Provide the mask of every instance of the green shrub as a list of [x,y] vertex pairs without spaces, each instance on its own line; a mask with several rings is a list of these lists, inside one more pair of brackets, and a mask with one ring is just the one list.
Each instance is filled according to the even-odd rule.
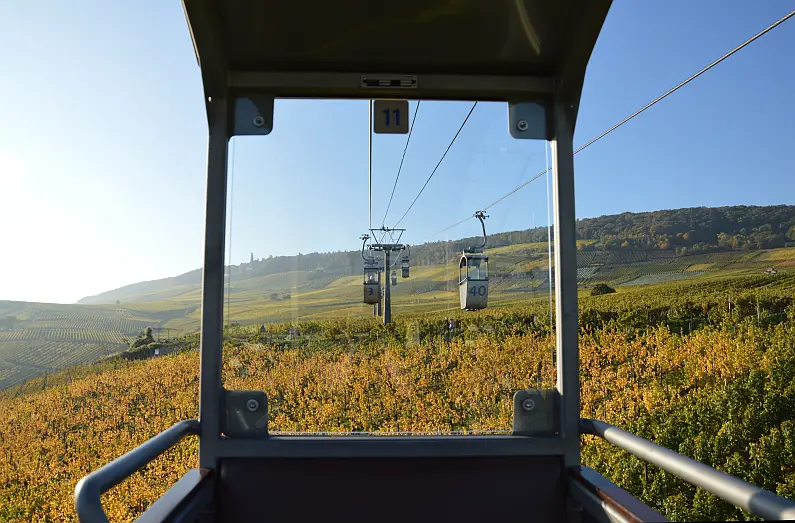
[[591,291],[591,296],[596,296],[615,293],[615,289],[603,283],[599,283]]

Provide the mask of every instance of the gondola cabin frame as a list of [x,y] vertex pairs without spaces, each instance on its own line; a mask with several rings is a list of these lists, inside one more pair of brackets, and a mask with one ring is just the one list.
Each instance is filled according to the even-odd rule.
[[[408,0],[401,2],[235,2],[219,0],[182,0],[186,21],[201,74],[208,129],[207,172],[201,318],[199,419],[184,420],[80,480],[75,489],[75,510],[82,523],[108,522],[100,496],[188,435],[198,435],[198,463],[144,514],[140,521],[243,522],[269,519],[301,522],[350,519],[351,514],[377,514],[378,521],[543,521],[592,523],[658,521],[666,519],[580,463],[582,434],[595,435],[754,514],[773,519],[795,519],[793,503],[602,422],[580,418],[577,263],[573,139],[587,64],[611,4],[610,0],[509,0],[494,2],[449,2],[442,0]],[[376,99],[502,102],[508,104],[508,130],[514,139],[547,139],[550,145],[554,246],[555,386],[548,390],[518,390],[513,397],[513,428],[505,434],[375,434],[281,433],[268,428],[268,399],[262,390],[227,390],[223,378],[224,312],[230,149],[232,136],[266,136],[274,130],[274,100],[284,98],[372,100]],[[461,256],[459,284],[463,309],[483,309],[489,294],[483,209],[475,214],[483,228],[484,243]],[[381,294],[381,271],[390,270],[389,253],[403,249],[401,243],[381,244],[385,263],[377,269],[364,253],[369,235],[362,235],[365,267],[365,303],[376,303]],[[384,273],[384,323],[389,323],[389,275]],[[330,131],[311,121],[304,123],[308,136]],[[386,228],[372,229],[372,205],[369,218],[372,236],[384,235]],[[377,390],[373,401],[390,392]],[[476,275],[469,270],[480,259]]]
[[376,266],[376,267],[364,267],[363,286],[363,302],[367,304],[376,304],[380,302],[381,296],[381,282],[380,278],[381,268]]
[[486,308],[488,303],[488,256],[481,252],[470,252],[464,251],[460,259],[459,266],[459,285],[460,303],[461,309],[468,310],[480,310]]

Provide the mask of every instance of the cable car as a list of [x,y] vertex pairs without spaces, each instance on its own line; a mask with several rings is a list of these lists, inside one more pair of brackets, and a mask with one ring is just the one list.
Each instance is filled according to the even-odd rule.
[[488,256],[483,253],[487,240],[484,220],[487,216],[481,210],[474,214],[480,220],[483,232],[483,242],[479,246],[463,251],[459,264],[459,284],[460,306],[462,310],[479,310],[487,307],[488,299]]
[[409,278],[410,254],[410,248],[407,244],[405,249],[408,249],[408,253],[402,256],[401,265],[402,274],[401,277],[404,278]]
[[363,302],[367,304],[376,304],[380,302],[381,296],[381,290],[380,277],[381,269],[377,266],[365,266],[364,269],[363,296]]
[[368,304],[379,304],[381,299],[381,282],[380,277],[381,271],[381,267],[373,256],[371,249],[369,255],[365,255],[365,249],[370,236],[365,234],[359,238],[363,240],[361,254],[364,263],[363,276],[363,303]]
[[394,269],[391,273],[391,285],[393,286],[397,286],[397,273]]
[[[573,139],[586,67],[610,7],[611,0],[509,0],[451,3],[441,0],[407,0],[373,7],[371,0],[338,3],[307,0],[301,3],[186,0],[182,3],[201,74],[209,132],[201,318],[199,419],[186,419],[80,480],[75,488],[75,508],[81,523],[108,522],[101,496],[188,436],[198,436],[198,462],[141,516],[141,521],[223,522],[348,520],[354,514],[384,522],[580,521],[584,523],[667,521],[662,515],[581,462],[581,434],[592,434],[753,514],[770,519],[795,519],[793,502],[603,422],[580,418],[577,282]],[[556,385],[549,390],[517,390],[512,401],[512,429],[505,434],[436,436],[287,434],[268,433],[268,401],[264,391],[226,389],[222,380],[223,317],[228,147],[232,136],[267,135],[273,129],[273,98],[372,98],[507,101],[509,133],[516,139],[541,139],[551,141],[555,233]],[[307,122],[307,132],[334,132],[325,123]],[[365,285],[372,284],[375,268],[366,268]],[[462,264],[468,268],[477,258],[465,253]]]
[[468,310],[477,310],[486,308],[488,300],[488,256],[482,253],[465,251],[460,259],[459,278],[459,283],[460,303],[461,309]]

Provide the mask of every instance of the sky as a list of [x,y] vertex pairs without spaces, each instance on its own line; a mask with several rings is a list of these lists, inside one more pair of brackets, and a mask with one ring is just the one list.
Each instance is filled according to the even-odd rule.
[[[147,0],[134,2],[15,0],[0,2],[0,246],[0,299],[65,303],[135,282],[177,275],[202,266],[207,128],[199,70],[179,1]],[[793,204],[795,192],[795,68],[788,66],[795,50],[795,20],[791,20],[575,157],[577,217],[693,206]],[[276,101],[274,131],[267,137],[235,137],[230,148],[230,264],[275,255],[355,249],[369,224],[367,101]],[[589,63],[575,137],[576,148],[790,11],[793,3],[779,0],[615,1]],[[407,230],[402,240],[411,244],[478,235],[478,222],[471,220],[444,233],[434,234],[486,205],[547,167],[546,143],[509,138],[505,105],[480,103],[431,181],[400,225]],[[394,226],[420,190],[472,105],[464,102],[422,102],[387,221],[383,219],[407,137],[379,135],[374,137],[372,178],[373,226]],[[547,188],[544,176],[489,210],[489,233],[547,225]]]

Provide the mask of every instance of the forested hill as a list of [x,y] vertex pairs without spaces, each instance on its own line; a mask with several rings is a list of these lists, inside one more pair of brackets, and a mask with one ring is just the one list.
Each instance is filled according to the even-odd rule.
[[[703,207],[636,213],[626,213],[577,220],[577,236],[582,241],[579,249],[592,250],[649,249],[675,251],[678,256],[722,250],[751,250],[783,247],[789,242],[795,243],[795,206],[780,205],[776,206],[739,206],[712,208]],[[327,253],[316,253],[269,257],[227,267],[233,281],[279,274],[300,272],[303,279],[317,280],[319,286],[340,276],[359,274],[362,262],[359,250]],[[201,270],[197,269],[176,277],[134,284],[83,299],[78,303],[111,303],[116,300],[143,299],[150,293],[162,298],[167,293],[181,294],[199,285],[201,280]],[[429,265],[445,263],[459,256],[461,251],[478,243],[477,236],[458,240],[429,243],[411,247],[411,265]],[[494,234],[489,236],[488,247],[494,247],[547,241],[548,233],[546,226],[532,229]]]
[[[705,207],[686,208],[638,213],[625,213],[577,220],[577,239],[590,241],[583,242],[579,249],[590,250],[646,249],[676,250],[678,255],[724,250],[751,250],[784,247],[787,242],[795,242],[795,206],[781,205],[777,206],[738,206],[711,208]],[[496,247],[524,243],[547,242],[548,232],[544,226],[532,229],[494,234],[489,236],[488,246]],[[459,251],[464,247],[472,244],[475,238],[423,245],[416,248],[416,260],[418,264],[437,263],[441,260],[440,253],[448,250]]]
[[677,249],[679,254],[723,249],[750,250],[783,247],[785,243],[795,241],[795,206],[780,205],[776,206],[738,206],[713,208],[701,207],[638,213],[628,213],[578,220],[577,225],[578,239],[597,241],[589,246],[596,249],[640,248]]

